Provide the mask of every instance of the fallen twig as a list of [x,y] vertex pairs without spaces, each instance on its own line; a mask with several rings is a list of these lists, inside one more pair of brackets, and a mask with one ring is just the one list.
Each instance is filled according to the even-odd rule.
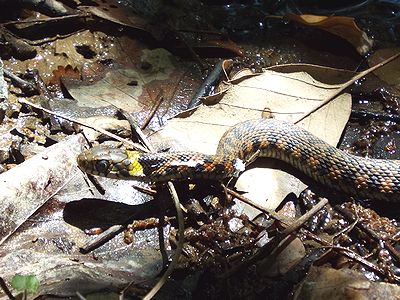
[[157,95],[156,99],[156,103],[155,104],[149,113],[149,114],[146,118],[141,126],[141,130],[144,130],[148,125],[154,116],[160,106],[164,100],[164,98],[165,97],[161,96],[161,92]]
[[[245,203],[253,206],[268,214],[279,221],[280,221],[283,226],[286,227],[283,231],[276,236],[273,241],[260,248],[258,252],[250,258],[244,262],[234,267],[222,275],[223,278],[227,278],[246,267],[253,264],[261,258],[266,256],[267,253],[272,253],[270,257],[275,257],[276,253],[280,253],[276,251],[283,249],[280,247],[276,247],[291,234],[296,231],[310,218],[314,215],[324,206],[328,203],[328,200],[324,198],[308,212],[296,220],[294,221],[289,221],[288,219],[278,215],[277,213],[266,209],[261,207],[250,200],[244,197],[240,197],[241,200],[245,199]],[[237,193],[227,189],[228,193],[235,196]]]
[[333,100],[347,88],[353,84],[356,81],[360,79],[368,74],[385,65],[399,57],[400,57],[400,52],[380,63],[358,74],[354,77],[342,85],[338,90],[334,92],[334,94],[327,99],[322,102],[316,107],[306,113],[294,122],[296,124],[303,120]]
[[[184,219],[178,195],[174,186],[171,182],[168,182],[167,185],[173,201],[175,206],[177,216],[178,224],[178,236],[179,238],[172,260],[167,269],[159,280],[152,288],[148,293],[142,300],[148,300],[154,297],[156,294],[162,287],[177,265],[182,252],[183,247],[184,235]],[[154,153],[154,148],[147,139],[139,127],[135,126],[136,133],[143,139],[142,141],[147,148]]]
[[384,270],[373,264],[368,261],[361,256],[354,252],[349,249],[339,246],[335,246],[331,243],[325,240],[320,238],[314,234],[308,231],[301,229],[304,234],[309,238],[317,242],[325,247],[329,249],[331,249],[340,254],[346,256],[346,257],[356,261],[372,271],[382,276],[386,276]]
[[86,123],[77,120],[73,118],[67,117],[40,106],[24,99],[19,99],[19,103],[26,104],[37,109],[42,110],[42,111],[55,116],[61,118],[79,125],[81,125],[99,132],[110,137],[119,141],[129,146],[142,151],[144,152],[148,152],[148,150],[140,145],[138,144],[122,138],[110,132],[103,129],[94,127]]
[[[385,271],[373,264],[354,252],[346,248],[342,247],[335,246],[331,243],[327,241],[320,238],[314,234],[303,228],[299,230],[308,238],[313,240],[318,243],[343,255],[351,259],[356,261],[367,268],[376,273],[382,276],[386,275]],[[236,192],[229,189],[226,189],[229,194],[250,205],[254,207],[267,214],[273,218],[277,220],[282,224],[288,226],[292,223],[289,220],[279,215],[274,211],[264,208],[245,197]],[[231,269],[228,274],[230,276],[233,272]],[[293,231],[292,226],[288,231]]]
[[[357,222],[356,224],[357,228],[358,228],[370,236],[377,244],[377,245],[381,245],[385,247],[396,259],[399,263],[400,261],[400,254],[388,241],[381,238],[375,231],[368,227],[362,222]],[[339,211],[345,218],[351,222],[353,222],[356,220],[356,216],[351,212],[347,209],[338,206],[334,208]]]
[[32,93],[37,91],[37,90],[34,84],[19,77],[10,71],[6,69],[3,69],[4,75],[6,77],[7,77],[17,86],[23,91],[28,93]]
[[110,240],[120,233],[125,229],[125,225],[113,225],[106,230],[101,233],[80,248],[80,252],[84,254],[86,254],[103,245]]
[[144,300],[148,300],[155,296],[156,294],[161,288],[165,283],[168,278],[172,273],[178,263],[180,257],[182,252],[183,247],[184,235],[184,221],[182,209],[180,208],[180,204],[178,196],[174,187],[172,183],[168,181],[168,187],[174,203],[176,209],[178,222],[178,234],[179,238],[175,252],[171,262],[164,274],[143,299]]
[[0,277],[0,286],[1,288],[8,297],[11,300],[16,300],[16,299],[12,294],[8,287],[3,279],[3,278]]

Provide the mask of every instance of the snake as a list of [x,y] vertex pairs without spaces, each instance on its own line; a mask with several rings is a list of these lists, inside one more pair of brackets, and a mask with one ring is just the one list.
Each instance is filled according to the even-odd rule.
[[204,179],[221,181],[227,178],[238,177],[250,163],[259,157],[266,157],[280,160],[289,164],[324,187],[358,198],[396,202],[400,202],[400,160],[375,159],[356,156],[332,146],[303,128],[286,121],[275,119],[255,119],[239,123],[228,129],[220,139],[215,155],[211,155],[190,151],[146,153],[127,148],[114,148],[102,145],[95,146],[79,154],[77,160],[79,168],[87,173],[111,178],[128,179],[150,182],[166,182],[172,180],[199,180]]

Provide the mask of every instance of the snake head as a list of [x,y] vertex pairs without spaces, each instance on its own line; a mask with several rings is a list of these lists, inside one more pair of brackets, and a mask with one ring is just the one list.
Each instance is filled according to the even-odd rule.
[[83,171],[92,174],[111,178],[134,179],[139,179],[144,176],[140,165],[138,165],[136,157],[140,155],[140,153],[136,151],[131,151],[118,148],[111,148],[104,146],[96,146],[83,152],[78,156],[77,160],[79,168]]

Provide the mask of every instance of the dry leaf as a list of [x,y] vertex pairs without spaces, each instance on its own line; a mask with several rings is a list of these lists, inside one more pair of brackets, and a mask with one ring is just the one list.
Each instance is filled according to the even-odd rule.
[[266,69],[271,70],[278,72],[285,73],[305,72],[309,74],[315,79],[321,82],[332,85],[339,84],[346,82],[350,80],[358,73],[353,71],[343,69],[331,68],[331,67],[300,63],[296,63],[294,64],[285,64],[273,66]]
[[308,14],[300,15],[290,14],[286,16],[290,20],[296,21],[308,26],[316,27],[329,32],[338,36],[346,40],[354,46],[361,55],[364,55],[369,52],[373,44],[373,40],[368,37],[366,33],[359,28],[352,17],[340,16],[330,16],[306,15]]
[[366,278],[364,274],[356,271],[343,268],[339,270],[331,268],[312,266],[308,272],[306,279],[300,284],[295,294],[293,299],[297,300],[310,299],[322,299],[326,300],[347,299],[400,299],[400,287],[396,284],[391,284],[384,282],[374,282]]
[[234,74],[230,80],[230,83],[235,84],[236,84],[242,81],[243,80],[256,76],[260,75],[255,73],[252,70],[248,69],[243,69]]
[[[151,50],[143,50],[140,60],[136,66],[128,67],[115,67],[106,69],[101,73],[101,78],[93,82],[94,74],[83,81],[70,80],[63,78],[62,82],[72,97],[78,101],[78,105],[88,107],[98,108],[112,105],[135,115],[137,121],[140,126],[149,115],[152,109],[157,103],[159,96],[163,97],[163,101],[157,111],[150,124],[150,129],[158,129],[165,121],[186,108],[188,101],[193,95],[197,88],[201,83],[201,75],[197,69],[192,68],[192,64],[186,64],[178,62],[169,52],[163,49],[155,49]],[[82,74],[88,73],[82,69]],[[89,67],[91,69],[93,65]]]
[[116,24],[125,26],[144,31],[150,33],[153,37],[157,39],[161,39],[163,35],[163,28],[162,23],[158,23],[157,27],[151,25],[149,21],[137,15],[134,11],[130,9],[126,6],[123,6],[116,1],[112,0],[108,0],[106,1],[93,1],[97,2],[97,6],[79,6],[79,10],[93,14],[93,15]]
[[84,138],[77,136],[72,137],[51,147],[47,148],[44,152],[37,155],[7,172],[0,175],[0,188],[2,192],[0,198],[1,211],[7,212],[2,218],[0,236],[0,243],[4,241],[19,226],[24,222],[39,208],[65,185],[78,170],[76,166],[76,156],[83,150]]

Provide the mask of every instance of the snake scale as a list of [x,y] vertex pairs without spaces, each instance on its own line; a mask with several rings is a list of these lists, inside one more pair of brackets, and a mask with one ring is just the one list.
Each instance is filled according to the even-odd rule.
[[257,157],[268,157],[278,159],[286,162],[324,186],[357,197],[396,202],[400,202],[400,160],[369,159],[355,156],[333,147],[304,129],[287,122],[274,119],[259,119],[242,122],[227,130],[220,141],[215,155],[207,155],[195,152],[178,152],[142,153],[133,150],[98,146],[85,151],[78,156],[78,165],[85,172],[106,177],[156,182],[172,180],[199,179],[210,179],[221,180],[228,177],[237,176],[243,171],[245,166]]

